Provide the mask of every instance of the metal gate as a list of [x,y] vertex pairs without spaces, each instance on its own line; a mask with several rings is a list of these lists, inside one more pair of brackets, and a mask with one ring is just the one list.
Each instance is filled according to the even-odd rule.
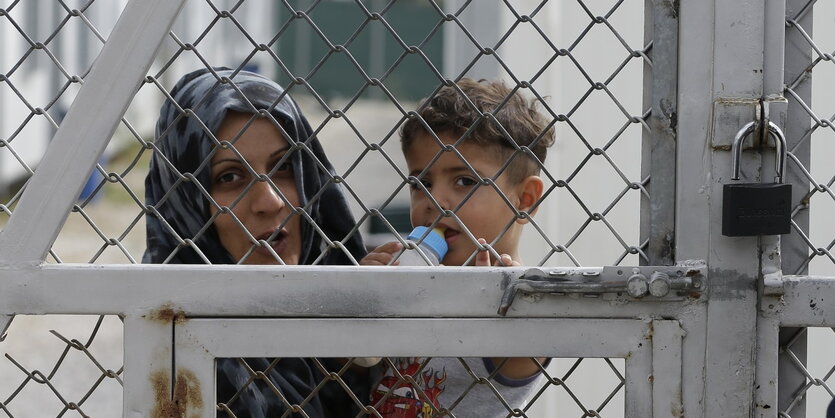
[[[95,399],[109,381],[123,388],[122,416],[212,416],[228,407],[216,398],[216,359],[234,357],[524,357],[573,358],[566,372],[541,364],[537,391],[520,406],[505,402],[492,374],[484,377],[467,370],[474,383],[490,389],[504,406],[497,416],[808,416],[821,416],[832,391],[835,314],[835,242],[827,214],[832,213],[834,172],[827,165],[835,119],[825,85],[832,79],[835,24],[819,17],[833,15],[831,5],[808,0],[670,1],[666,0],[590,2],[355,1],[355,29],[344,34],[326,25],[328,2],[128,1],[108,36],[92,16],[104,2],[90,0],[77,5],[61,0],[47,27],[19,0],[0,7],[0,34],[19,47],[17,56],[0,55],[0,165],[12,163],[22,175],[3,169],[1,215],[7,219],[0,238],[0,329],[9,331],[0,347],[29,337],[15,326],[26,315],[101,315],[88,336],[75,338],[53,331],[61,347],[52,366],[34,366],[9,353],[0,391],[0,410],[8,416],[107,415]],[[538,100],[558,133],[557,158],[542,167],[547,186],[538,215],[531,219],[523,242],[531,267],[404,267],[139,264],[128,238],[145,217],[159,213],[144,202],[131,177],[147,155],[159,152],[141,131],[154,121],[134,109],[164,100],[180,73],[217,64],[274,74],[303,105],[320,111],[319,137],[341,123],[355,139],[328,148],[350,160],[330,177],[351,196],[362,228],[378,219],[391,239],[397,235],[391,212],[399,192],[413,180],[399,166],[396,130],[415,105],[398,95],[398,68],[422,69],[436,79],[425,95],[464,76],[503,78],[515,89]],[[792,233],[783,236],[727,237],[722,235],[722,187],[731,182],[733,138],[751,121],[755,127],[740,162],[743,181],[770,182],[776,156],[765,125],[785,132],[787,159],[784,181],[793,184]],[[68,217],[81,219],[101,241],[88,263],[64,263],[57,244]],[[124,367],[109,364],[92,345],[107,317],[124,323]],[[123,229],[109,231],[95,210],[96,197],[116,188],[132,211]],[[59,45],[74,22],[100,50],[95,60],[70,66]],[[378,136],[359,121],[366,98],[395,109],[394,123]],[[358,74],[356,94],[348,98],[318,90],[317,75],[348,71]],[[91,382],[59,384],[60,371],[72,368],[71,353],[81,353],[95,368]],[[122,166],[102,160],[108,144],[126,136],[136,149]],[[321,48],[322,58],[312,66],[309,54],[293,65],[277,45],[291,33],[304,55]],[[28,91],[43,66],[61,80],[37,100]],[[598,358],[604,368],[586,370],[601,387],[577,389],[574,372]],[[371,51],[395,50],[395,57],[364,58],[354,51],[367,35]],[[430,16],[425,32],[407,33],[409,17]],[[378,405],[351,395],[365,416],[379,416]],[[382,203],[364,201],[368,189],[390,187]],[[37,386],[51,401],[36,406],[25,396]],[[52,138],[42,158],[29,148],[43,135]],[[343,369],[322,374],[347,390]],[[467,411],[434,407],[433,415],[467,416]],[[125,258],[122,265],[108,261],[108,251]],[[72,100],[72,107],[58,118],[59,105]],[[823,330],[809,344],[810,326]],[[352,19],[339,8],[337,23]],[[47,135],[32,126],[44,120]],[[443,37],[443,51],[429,50]],[[86,182],[94,189],[80,200]],[[303,405],[287,405],[289,411],[300,412]],[[358,177],[366,164],[371,176]],[[263,372],[249,370],[254,382]],[[345,67],[327,67],[342,59]]]

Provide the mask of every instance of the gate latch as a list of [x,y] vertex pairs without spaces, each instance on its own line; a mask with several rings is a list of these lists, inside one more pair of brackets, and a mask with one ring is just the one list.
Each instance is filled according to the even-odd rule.
[[636,299],[647,297],[657,299],[665,298],[673,292],[672,296],[680,296],[700,294],[704,286],[706,274],[706,263],[701,260],[688,260],[673,266],[640,266],[636,267],[618,266],[609,266],[594,268],[533,268],[528,270],[520,277],[511,279],[504,291],[498,311],[499,315],[505,315],[512,304],[517,292],[547,294],[574,294],[585,295],[624,294]]

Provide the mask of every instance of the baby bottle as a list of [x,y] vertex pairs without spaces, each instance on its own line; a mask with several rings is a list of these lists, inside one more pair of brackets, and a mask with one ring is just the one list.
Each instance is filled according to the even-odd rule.
[[[437,266],[446,254],[448,250],[448,246],[444,238],[444,229],[440,227],[436,227],[427,234],[428,227],[422,226],[417,226],[407,237],[407,246],[399,257],[400,266]],[[383,359],[378,357],[366,357],[362,358],[354,358],[353,363],[363,367],[370,367],[379,363]],[[430,262],[430,264],[421,256],[415,248],[419,248]],[[422,236],[423,240],[418,244]]]
[[[426,226],[417,226],[406,238],[408,244],[398,259],[401,266],[438,266],[448,251],[448,246],[444,238],[444,229],[441,227],[437,227],[430,231]],[[425,260],[415,248],[419,248],[426,257]],[[418,245],[418,242],[422,237],[423,239]],[[430,264],[427,264],[427,258]]]

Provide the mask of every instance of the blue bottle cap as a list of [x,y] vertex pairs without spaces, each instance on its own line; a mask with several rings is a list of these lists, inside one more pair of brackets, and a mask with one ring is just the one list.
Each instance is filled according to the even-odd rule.
[[412,232],[407,237],[407,239],[416,242],[424,236],[422,243],[429,247],[437,256],[439,261],[442,261],[448,251],[448,245],[443,236],[434,231],[424,226],[419,226],[414,228]]

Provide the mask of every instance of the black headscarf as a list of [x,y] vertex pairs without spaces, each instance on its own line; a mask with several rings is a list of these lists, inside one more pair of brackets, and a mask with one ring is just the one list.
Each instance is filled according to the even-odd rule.
[[[299,144],[299,148],[289,152],[301,206],[330,240],[339,240],[357,261],[366,254],[359,233],[344,237],[356,226],[343,192],[330,180],[334,171],[311,127],[296,104],[277,83],[258,74],[242,71],[235,73],[228,69],[200,69],[183,76],[170,92],[170,97],[162,106],[155,133],[155,147],[160,151],[154,153],[146,180],[146,204],[154,206],[159,215],[147,215],[147,249],[143,262],[192,264],[205,263],[202,257],[189,246],[180,244],[190,238],[210,263],[227,264],[235,262],[220,242],[213,226],[199,234],[208,222],[210,203],[206,196],[211,182],[211,170],[206,161],[217,144],[212,138],[229,112],[254,113],[266,110],[279,122],[289,144]],[[321,256],[318,264],[354,264],[345,252],[338,248],[323,248],[323,239],[313,226],[303,218],[301,224],[301,264],[311,264]]]
[[[255,114],[265,110],[278,121],[289,144],[303,145],[289,152],[301,206],[331,241],[339,240],[356,261],[366,254],[360,236],[357,232],[346,238],[356,224],[342,192],[330,179],[334,171],[310,126],[295,103],[277,83],[255,73],[216,68],[198,70],[183,76],[170,92],[161,109],[155,133],[155,149],[146,180],[146,203],[155,209],[146,216],[147,234],[147,250],[143,258],[146,263],[200,264],[204,263],[227,264],[235,262],[220,242],[214,226],[205,227],[209,219],[210,202],[207,196],[211,179],[211,170],[206,162],[218,143],[213,138],[229,111]],[[271,359],[252,358],[245,361],[255,372],[263,371],[270,381],[257,380],[249,384],[251,375],[237,359],[220,359],[217,363],[217,393],[219,402],[227,403],[237,417],[266,417],[281,416],[288,410],[270,386],[277,388],[290,404],[300,404],[326,377],[311,359],[283,358],[271,369]],[[332,417],[355,416],[359,409],[336,382],[328,382],[303,409],[309,417]],[[353,264],[351,258],[340,248],[324,248],[322,237],[309,222],[301,218],[301,264]],[[369,385],[366,377],[349,371],[342,377],[360,399],[367,399]],[[329,371],[339,370],[341,363],[333,359],[324,359],[321,364]],[[200,253],[184,243],[193,240]]]

